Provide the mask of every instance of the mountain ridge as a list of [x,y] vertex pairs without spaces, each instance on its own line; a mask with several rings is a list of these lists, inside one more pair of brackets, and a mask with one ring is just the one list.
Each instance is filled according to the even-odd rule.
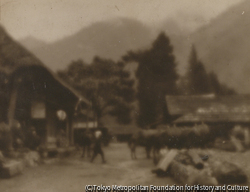
[[[73,60],[81,59],[88,63],[90,63],[95,55],[106,58],[117,60],[128,51],[144,50],[150,47],[152,42],[156,38],[160,31],[164,31],[170,38],[171,43],[174,48],[174,53],[178,67],[178,73],[183,74],[187,70],[188,60],[191,48],[194,43],[198,54],[198,58],[204,63],[208,72],[213,71],[217,74],[220,81],[235,89],[240,93],[250,93],[250,88],[247,83],[250,82],[250,54],[247,53],[250,48],[250,37],[247,36],[250,32],[250,21],[248,21],[250,8],[250,1],[243,1],[242,3],[234,5],[229,9],[212,20],[206,25],[201,27],[193,32],[189,31],[186,24],[182,26],[173,18],[165,21],[154,27],[145,25],[139,21],[125,18],[121,18],[110,20],[103,22],[96,22],[89,26],[82,29],[75,34],[42,47],[34,48],[32,52],[49,67],[53,70],[63,69]],[[135,67],[131,67],[131,70],[135,70]]]
[[38,47],[32,50],[34,54],[38,57],[48,66],[54,70],[65,68],[72,60],[82,59],[88,63],[90,63],[95,55],[106,58],[117,60],[129,50],[141,49],[141,48],[149,46],[150,39],[153,37],[149,28],[143,24],[135,20],[121,18],[119,19],[113,20],[105,22],[98,22],[91,25],[82,29],[73,35],[69,36],[65,38],[42,47]]
[[250,48],[250,38],[248,34],[250,34],[250,20],[248,19],[250,16],[250,1],[245,1],[234,6],[211,21],[209,25],[203,27],[194,33],[193,33],[191,38],[197,48],[198,56],[205,66],[208,71],[213,71],[217,73],[220,80],[221,81],[228,84],[241,93],[249,93],[250,89],[248,85],[250,81],[249,74],[250,76],[250,55],[247,53]]

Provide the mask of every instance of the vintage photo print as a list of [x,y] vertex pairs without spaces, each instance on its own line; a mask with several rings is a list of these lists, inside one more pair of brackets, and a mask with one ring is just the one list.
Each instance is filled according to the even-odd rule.
[[246,0],[61,0],[0,0],[0,192],[7,192],[113,192],[222,191],[248,192],[250,183],[250,77],[250,36],[250,1]]

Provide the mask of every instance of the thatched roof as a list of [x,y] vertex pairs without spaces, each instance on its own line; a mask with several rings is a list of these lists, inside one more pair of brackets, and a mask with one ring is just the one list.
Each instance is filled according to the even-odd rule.
[[9,75],[11,75],[16,71],[21,68],[27,68],[27,69],[31,67],[43,68],[46,72],[52,76],[55,81],[56,81],[67,90],[71,93],[71,95],[79,99],[87,104],[90,104],[90,102],[69,86],[64,82],[54,73],[49,69],[45,67],[43,63],[31,53],[23,47],[17,42],[14,41],[6,32],[2,26],[0,26],[0,72],[3,72]]
[[221,96],[206,95],[204,96],[166,96],[167,105],[170,115],[181,115],[175,122],[177,123],[186,122],[250,122],[250,96],[246,95]]
[[31,66],[38,65],[43,66],[43,65],[37,58],[24,48],[18,43],[13,40],[6,32],[3,28],[4,27],[0,26],[0,70],[5,72],[9,74],[13,72],[16,68],[23,66]]

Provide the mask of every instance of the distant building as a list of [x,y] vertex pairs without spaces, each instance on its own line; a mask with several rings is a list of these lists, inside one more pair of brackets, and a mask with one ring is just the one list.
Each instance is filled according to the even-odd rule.
[[246,95],[219,96],[212,95],[206,95],[202,96],[166,96],[166,101],[169,114],[175,119],[171,122],[177,126],[192,126],[198,124],[205,123],[211,127],[218,128],[224,128],[228,129],[232,128],[236,125],[240,125],[250,127],[250,96]]
[[107,127],[109,128],[111,135],[116,137],[117,141],[121,142],[128,141],[131,137],[134,134],[140,131],[141,129],[137,126],[133,124],[127,125],[121,125],[117,124],[115,125],[108,125]]
[[[0,122],[6,122],[11,127],[14,121],[18,121],[21,123],[23,131],[27,133],[34,128],[41,139],[44,146],[49,149],[53,149],[59,146],[57,141],[58,135],[64,135],[66,144],[63,146],[73,145],[74,143],[72,124],[73,119],[77,105],[80,101],[83,110],[87,111],[91,108],[91,103],[62,81],[51,71],[47,68],[33,55],[9,37],[0,25],[0,107]],[[89,114],[85,113],[86,117]]]

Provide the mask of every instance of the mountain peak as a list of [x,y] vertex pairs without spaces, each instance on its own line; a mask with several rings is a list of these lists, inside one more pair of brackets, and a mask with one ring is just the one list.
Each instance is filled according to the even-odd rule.
[[[35,55],[36,55],[49,67],[54,70],[65,68],[72,60],[81,59],[88,63],[92,61],[93,57],[96,56],[112,59],[116,61],[120,59],[127,51],[132,50],[142,49],[150,45],[153,39],[153,36],[150,28],[139,21],[131,19],[125,18],[117,18],[115,19],[111,19],[106,21],[98,22],[92,24],[79,30],[76,34],[67,37],[58,41],[48,44],[45,46],[38,46],[32,49]],[[32,38],[28,38],[25,42],[20,42],[30,48],[35,44]]]

